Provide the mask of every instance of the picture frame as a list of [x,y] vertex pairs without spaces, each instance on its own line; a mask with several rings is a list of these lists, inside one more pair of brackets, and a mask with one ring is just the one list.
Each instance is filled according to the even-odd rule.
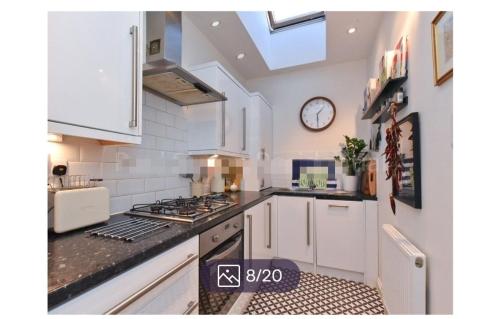
[[398,122],[398,124],[401,130],[401,135],[399,141],[399,150],[404,167],[401,181],[399,181],[399,191],[393,185],[393,194],[396,199],[419,210],[422,206],[421,195],[421,172],[420,149],[420,136],[419,117],[417,112],[415,112],[410,114]]
[[432,34],[432,51],[433,59],[434,81],[434,85],[437,86],[441,85],[453,76],[453,12],[449,11],[440,11],[433,20],[431,24]]

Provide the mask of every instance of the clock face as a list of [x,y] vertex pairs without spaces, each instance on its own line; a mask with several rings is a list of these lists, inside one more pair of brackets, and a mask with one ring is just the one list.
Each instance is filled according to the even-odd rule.
[[333,102],[328,99],[324,97],[316,97],[307,101],[302,107],[300,114],[300,118],[303,125],[308,129],[314,131],[320,131],[325,129],[331,125],[334,119],[336,114],[336,110]]

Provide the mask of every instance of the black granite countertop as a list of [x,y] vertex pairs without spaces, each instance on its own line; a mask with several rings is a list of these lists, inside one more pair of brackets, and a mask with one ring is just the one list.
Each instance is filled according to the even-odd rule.
[[[299,196],[315,197],[319,199],[359,200],[376,200],[376,197],[367,197],[359,193],[342,193],[326,191],[296,191],[279,188],[272,188],[259,192],[249,192],[245,191],[230,194],[231,198],[238,204],[223,211],[191,224],[187,223],[173,222],[169,228],[137,242],[127,243],[118,240],[90,237],[83,231],[96,227],[96,225],[64,234],[56,234],[49,232],[48,237],[48,305],[50,309],[122,273],[208,229],[234,216],[274,195]],[[123,214],[112,215],[108,223],[113,223],[130,217]]]

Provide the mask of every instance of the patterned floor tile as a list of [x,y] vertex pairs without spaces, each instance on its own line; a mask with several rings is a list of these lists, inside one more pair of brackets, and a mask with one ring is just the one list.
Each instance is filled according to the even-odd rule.
[[279,315],[284,314],[384,314],[385,309],[377,290],[361,283],[339,279],[322,275],[302,272],[292,274],[300,277],[299,286],[291,291],[282,293],[264,292],[256,293],[251,300],[244,313],[256,315],[265,314]]

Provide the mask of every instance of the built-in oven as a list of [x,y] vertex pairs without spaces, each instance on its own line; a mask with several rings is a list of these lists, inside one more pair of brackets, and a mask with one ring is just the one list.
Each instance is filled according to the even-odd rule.
[[218,262],[226,260],[233,262],[237,261],[242,264],[244,256],[244,244],[243,225],[244,225],[243,212],[210,229],[201,234],[199,238],[200,261],[199,310],[199,314],[227,314],[241,293],[236,289],[229,291],[212,291],[201,281],[207,276],[201,273],[206,267],[216,261]]

